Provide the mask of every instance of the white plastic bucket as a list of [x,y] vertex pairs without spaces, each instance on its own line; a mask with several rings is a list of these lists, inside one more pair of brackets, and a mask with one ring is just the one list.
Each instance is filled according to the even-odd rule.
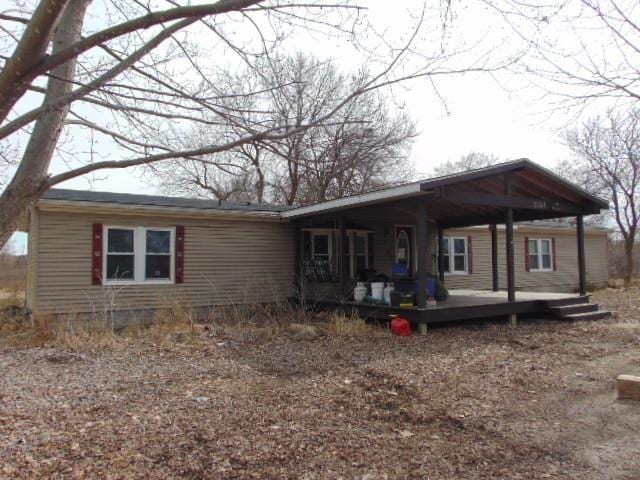
[[388,283],[383,292],[384,300],[387,305],[391,305],[391,294],[394,290],[394,286],[393,283]]
[[361,302],[365,297],[367,293],[367,287],[360,283],[357,284],[359,285],[355,287],[354,292],[354,300],[357,302]]
[[371,284],[372,296],[372,297],[378,300],[383,300],[384,296],[384,290],[385,286],[384,282],[374,282]]

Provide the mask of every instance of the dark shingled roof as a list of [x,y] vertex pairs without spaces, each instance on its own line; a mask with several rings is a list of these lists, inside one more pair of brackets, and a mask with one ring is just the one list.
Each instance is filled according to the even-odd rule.
[[202,199],[133,194],[62,189],[49,189],[43,198],[47,200],[56,200],[130,205],[184,208],[207,210],[239,211],[254,212],[269,212],[278,213],[295,207],[265,204],[232,202]]

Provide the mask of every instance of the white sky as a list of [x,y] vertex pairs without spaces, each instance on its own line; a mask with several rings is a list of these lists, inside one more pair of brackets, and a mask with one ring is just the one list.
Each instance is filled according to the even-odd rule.
[[[548,167],[569,156],[569,151],[561,142],[559,132],[571,120],[559,112],[550,117],[543,114],[549,107],[530,86],[526,79],[505,72],[493,78],[485,74],[468,74],[456,76],[439,77],[436,81],[439,97],[431,84],[426,80],[416,81],[393,90],[395,103],[404,105],[414,119],[421,134],[414,144],[410,157],[419,177],[428,176],[437,164],[451,160],[455,160],[472,151],[494,154],[505,160],[526,157]],[[494,44],[503,46],[510,32],[494,23],[496,18],[481,8],[468,7],[466,3],[458,12],[451,35],[457,48],[468,48],[477,41],[481,49]],[[407,0],[400,2],[374,0],[365,2],[369,9],[368,18],[378,32],[385,31],[385,38],[400,38],[409,35],[412,22],[406,11],[414,12],[422,5],[422,0]],[[120,192],[156,193],[153,187],[143,182],[135,171],[101,171],[91,180],[80,178],[69,181],[59,187]],[[333,56],[343,66],[347,67],[360,61],[359,54],[339,43],[296,37],[294,49],[311,51],[318,56]],[[16,246],[24,250],[24,236],[18,234]],[[435,38],[424,38],[425,49],[429,49]],[[53,166],[53,171],[65,169],[59,162]],[[405,6],[408,10],[399,9],[398,4]],[[437,16],[429,20],[438,23]],[[509,85],[509,91],[505,90],[504,85]]]

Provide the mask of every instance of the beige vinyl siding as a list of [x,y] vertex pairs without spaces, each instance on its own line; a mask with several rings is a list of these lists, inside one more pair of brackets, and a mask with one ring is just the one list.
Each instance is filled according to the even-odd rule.
[[[35,312],[84,312],[112,307],[121,310],[161,307],[176,300],[195,306],[248,303],[281,300],[293,294],[294,254],[294,232],[289,223],[242,220],[194,220],[167,218],[160,216],[131,216],[121,215],[60,213],[40,212],[40,221],[37,250],[37,292],[34,304]],[[92,223],[124,226],[172,227],[178,224],[185,226],[185,269],[184,284],[106,286],[91,285]]]
[[[575,232],[571,229],[560,228],[556,229],[538,229],[530,228],[518,228],[514,231],[516,287],[519,290],[558,292],[574,292],[578,287],[577,241]],[[491,244],[491,236],[488,228],[469,228],[444,231],[446,236],[472,236],[473,274],[445,274],[445,282],[448,288],[479,289],[492,289]],[[585,239],[587,283],[599,287],[606,285],[608,280],[608,259],[607,234],[603,231],[587,231]],[[525,238],[555,238],[557,267],[555,271],[534,272],[525,270]],[[505,230],[498,230],[498,241],[499,286],[502,290],[507,288],[505,241]]]

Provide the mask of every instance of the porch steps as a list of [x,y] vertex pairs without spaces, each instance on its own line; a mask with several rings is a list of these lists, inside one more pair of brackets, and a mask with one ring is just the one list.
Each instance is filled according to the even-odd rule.
[[556,314],[561,317],[572,314],[580,314],[590,312],[598,311],[600,307],[596,304],[589,303],[580,304],[568,305],[552,307],[552,311]]
[[589,303],[590,299],[589,295],[565,299],[547,301],[547,305],[550,310],[558,319],[570,321],[589,320],[597,320],[610,317],[611,312],[605,310],[601,310],[598,304]]

